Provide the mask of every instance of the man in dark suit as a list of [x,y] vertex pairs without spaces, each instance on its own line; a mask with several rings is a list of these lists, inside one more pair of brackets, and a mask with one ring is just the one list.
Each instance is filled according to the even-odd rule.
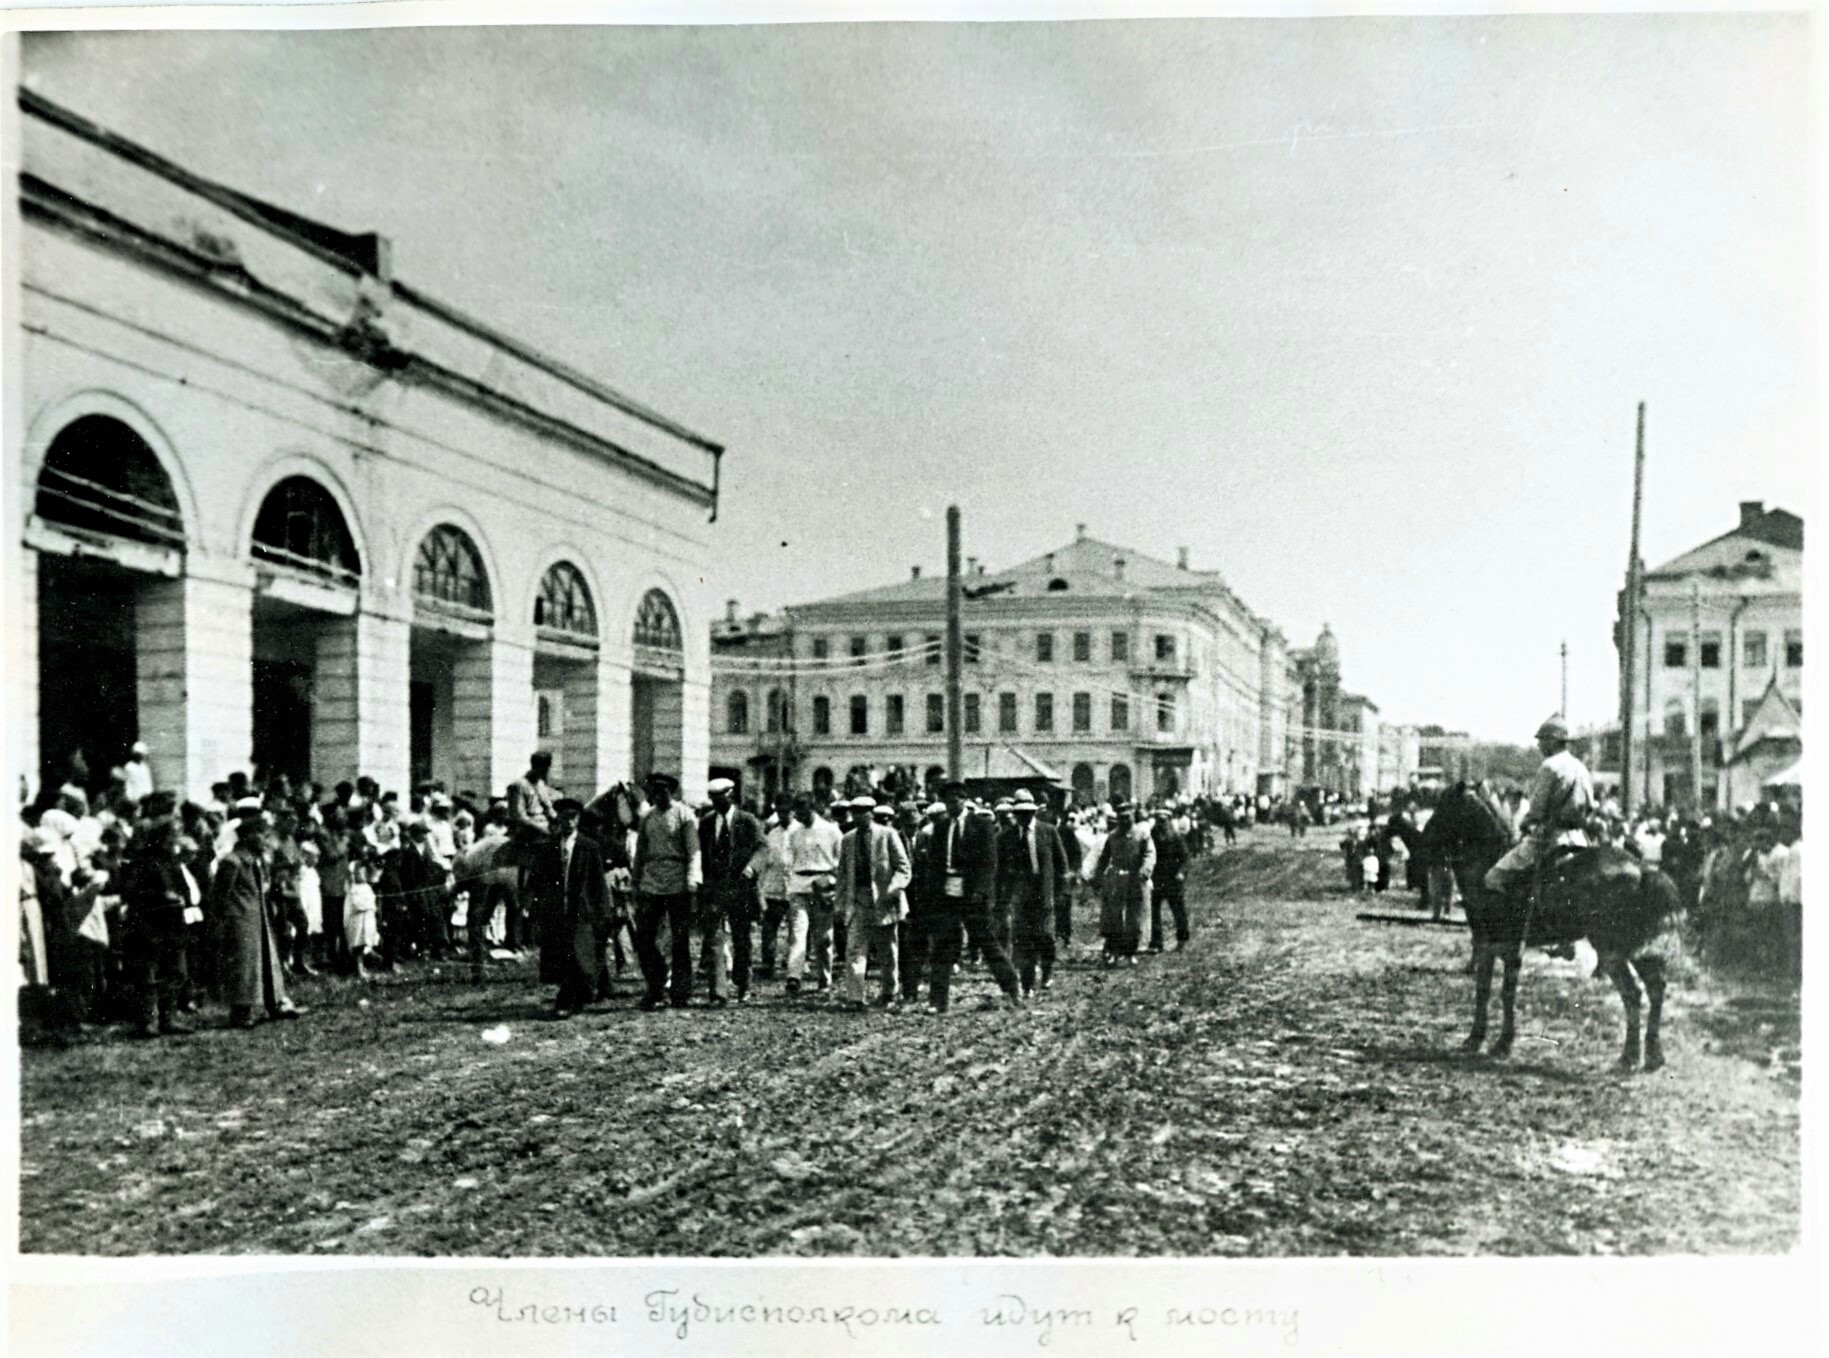
[[1012,1007],[1021,1007],[1018,978],[995,933],[991,918],[991,902],[997,875],[996,827],[993,819],[967,814],[964,784],[955,782],[944,786],[946,814],[935,823],[933,843],[921,866],[925,877],[916,887],[917,894],[932,903],[933,944],[930,956],[930,1013],[945,1013],[948,1007],[953,969],[960,955],[961,929],[980,952]]
[[1067,892],[1066,853],[1052,824],[1037,821],[1038,805],[1028,789],[1019,789],[1012,802],[1013,823],[1001,833],[998,849],[997,898],[1010,909],[1015,955],[1023,999],[1030,998],[1038,987],[1048,990],[1056,953],[1053,932],[1055,900]]
[[1185,874],[1190,855],[1185,840],[1175,828],[1168,808],[1159,808],[1154,814],[1151,836],[1155,850],[1152,884],[1149,951],[1156,954],[1164,951],[1163,905],[1167,905],[1173,917],[1177,948],[1185,947],[1189,940],[1189,925],[1185,902]]
[[559,982],[552,1015],[557,1019],[568,1018],[595,998],[600,942],[608,933],[610,914],[607,880],[598,844],[578,832],[582,803],[570,797],[554,801],[554,835],[540,848],[531,865],[528,884],[540,918],[541,977]]
[[720,777],[706,785],[713,805],[697,824],[703,880],[700,897],[700,922],[703,952],[712,955],[710,1002],[719,1006],[729,1003],[728,987],[734,987],[737,1002],[747,1000],[752,966],[753,927],[761,913],[761,875],[768,857],[767,834],[759,818],[733,802],[734,783]]

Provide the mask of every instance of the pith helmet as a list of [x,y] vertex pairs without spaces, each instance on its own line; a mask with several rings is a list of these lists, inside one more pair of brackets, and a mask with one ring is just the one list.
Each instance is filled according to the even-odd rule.
[[1549,738],[1565,742],[1569,740],[1569,732],[1566,722],[1559,716],[1551,716],[1542,723],[1535,734],[1537,739]]

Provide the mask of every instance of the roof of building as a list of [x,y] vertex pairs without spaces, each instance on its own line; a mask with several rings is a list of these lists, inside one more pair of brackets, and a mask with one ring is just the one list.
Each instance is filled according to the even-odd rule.
[[[962,582],[967,599],[992,595],[1033,596],[1064,592],[1081,597],[1123,597],[1140,591],[1171,590],[1201,591],[1225,588],[1223,575],[1217,571],[1188,569],[1103,540],[1082,536],[1064,547],[1037,556],[1000,572],[968,573]],[[895,603],[937,603],[945,600],[947,584],[945,575],[925,575],[817,601],[821,604]]]
[[1792,553],[1802,555],[1804,527],[1801,517],[1781,508],[1765,509],[1761,502],[1742,503],[1740,522],[1732,529],[1669,560],[1647,574],[1654,576],[1684,576],[1703,573],[1724,578],[1734,575],[1768,575],[1774,562],[1773,548],[1787,559]]
[[1780,688],[1775,673],[1735,742],[1731,762],[1738,762],[1746,757],[1758,746],[1769,741],[1801,741],[1801,715]]

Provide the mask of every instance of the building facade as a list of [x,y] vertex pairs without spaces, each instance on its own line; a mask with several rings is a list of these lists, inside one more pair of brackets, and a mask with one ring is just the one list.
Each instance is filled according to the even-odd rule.
[[33,94],[21,93],[23,162],[17,206],[23,405],[7,441],[12,488],[10,742],[21,778],[64,778],[76,752],[99,774],[144,739],[157,784],[196,797],[237,768],[330,782],[366,773],[388,788],[436,778],[454,790],[488,794],[516,777],[537,745],[553,749],[560,785],[585,791],[659,767],[701,787],[708,760],[709,619],[702,593],[719,446],[393,277],[388,241],[345,233],[208,181]]
[[1368,698],[1343,690],[1340,645],[1326,623],[1313,646],[1290,654],[1299,720],[1292,744],[1295,752],[1290,759],[1298,786],[1332,793],[1349,800],[1365,799],[1389,784],[1381,781],[1381,722],[1378,706]]
[[[1752,749],[1772,750],[1772,743],[1742,740],[1771,688],[1782,697],[1783,709],[1795,717],[1802,712],[1803,655],[1802,588],[1803,522],[1797,515],[1750,500],[1739,505],[1739,522],[1728,531],[1644,574],[1633,673],[1621,673],[1634,733],[1632,784],[1634,805],[1684,806],[1696,801],[1691,785],[1692,735],[1699,729],[1702,740],[1702,806],[1748,801],[1747,788],[1758,783],[1758,771],[1735,770],[1737,757],[1752,758]],[[1610,742],[1613,771],[1617,776],[1619,741]],[[1615,643],[1622,641],[1624,595]],[[1768,707],[1761,727],[1776,720]]]
[[[1176,565],[1090,538],[1082,525],[1074,542],[999,573],[970,562],[964,583],[965,685],[961,732],[967,776],[1009,777],[1040,769],[1055,773],[1082,800],[1285,789],[1293,698],[1286,642],[1276,628],[1248,610],[1216,571],[1194,570],[1184,550]],[[940,777],[947,759],[944,649],[946,580],[916,569],[901,583],[790,608],[766,625],[728,623],[715,634],[712,763],[788,787],[837,785],[852,773],[878,778],[897,769],[918,785]]]

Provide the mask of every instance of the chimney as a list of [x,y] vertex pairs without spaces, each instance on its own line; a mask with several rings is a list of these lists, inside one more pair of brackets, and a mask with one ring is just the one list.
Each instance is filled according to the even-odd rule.
[[1087,524],[1083,522],[1076,524],[1076,541],[1084,541],[1087,536]]
[[1048,553],[1046,559],[1046,570],[1048,574],[1053,574],[1056,568],[1056,555],[1053,553]]
[[1763,501],[1754,500],[1739,502],[1739,528],[1745,529],[1754,525],[1764,514],[1764,506]]
[[739,623],[739,602],[736,598],[727,599],[726,608],[726,622],[733,626]]
[[922,567],[918,564],[911,566],[911,579],[918,580],[921,578]]
[[1190,550],[1187,546],[1178,547],[1178,557],[1177,562],[1179,570],[1186,571],[1190,570]]
[[1126,558],[1120,554],[1113,557],[1113,568],[1116,578],[1121,581],[1125,579],[1125,572],[1127,564]]
[[974,573],[978,576],[982,577],[987,573],[987,569],[985,565],[974,561],[975,570]]
[[968,557],[966,563],[964,574],[970,576],[978,574],[978,559],[975,557]]

